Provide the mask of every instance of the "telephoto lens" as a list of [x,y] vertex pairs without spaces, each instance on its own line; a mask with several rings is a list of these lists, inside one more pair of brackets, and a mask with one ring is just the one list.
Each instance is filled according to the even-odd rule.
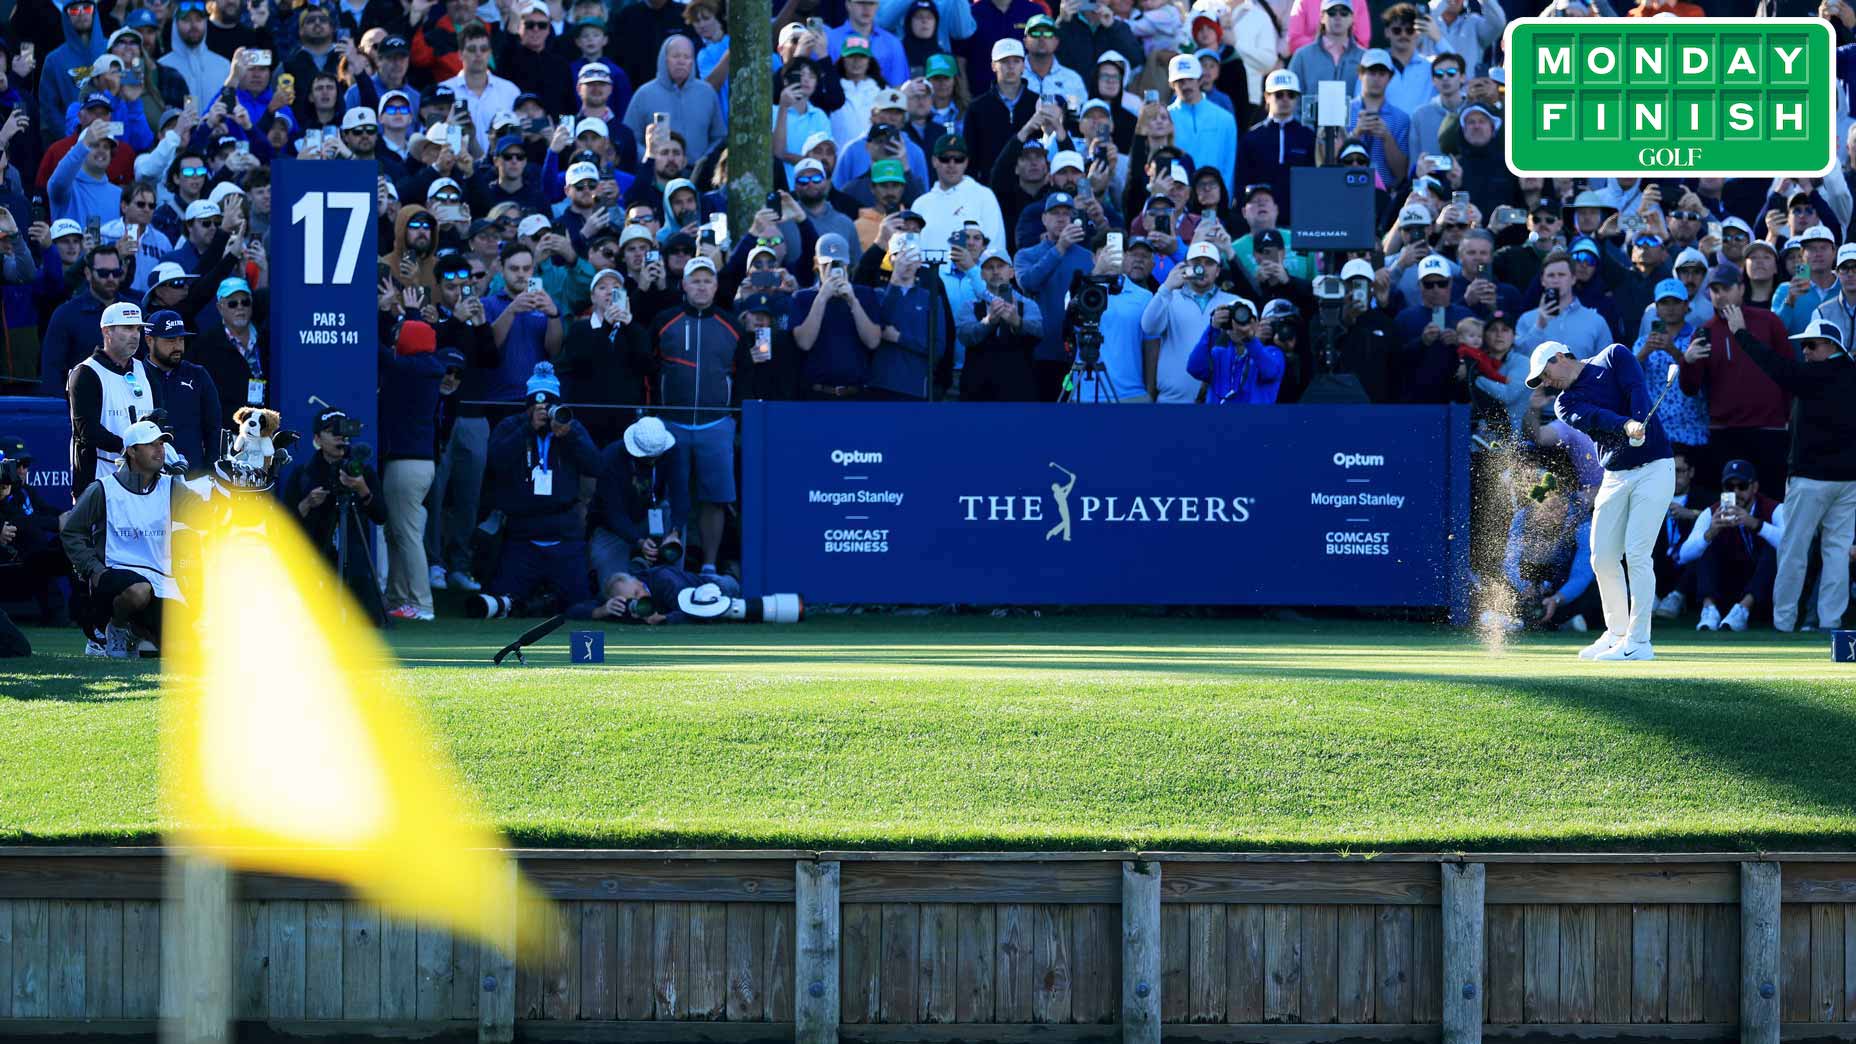
[[556,405],[551,408],[549,412],[550,423],[563,425],[572,423],[574,419],[571,407],[564,405]]
[[684,549],[681,539],[673,535],[665,538],[659,545],[658,558],[658,563],[665,565],[675,565],[683,559]]

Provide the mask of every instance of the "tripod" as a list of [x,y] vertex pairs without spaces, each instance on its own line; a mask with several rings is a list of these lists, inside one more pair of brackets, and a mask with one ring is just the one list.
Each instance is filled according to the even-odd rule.
[[1106,372],[1106,367],[1100,358],[1101,332],[1094,324],[1078,324],[1075,333],[1075,360],[1058,402],[1119,403],[1119,398]]
[[378,575],[371,551],[363,541],[362,556],[367,568],[364,590],[356,590],[350,579],[349,573],[351,529],[359,527],[354,494],[345,490],[336,497],[337,526],[335,536],[335,545],[338,582],[349,587],[358,601],[365,594],[368,599],[363,608],[374,607],[376,616],[380,614],[379,595],[377,589]]

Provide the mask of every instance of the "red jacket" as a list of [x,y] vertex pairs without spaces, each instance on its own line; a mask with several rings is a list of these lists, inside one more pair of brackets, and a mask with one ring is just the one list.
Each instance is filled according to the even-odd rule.
[[[1736,344],[1724,320],[1717,316],[1706,325],[1711,351],[1709,357],[1692,363],[1685,360],[1681,363],[1680,384],[1685,394],[1693,395],[1707,388],[1711,427],[1744,429],[1787,427],[1792,397],[1772,381],[1741,346]],[[1747,305],[1743,309],[1746,333],[1784,358],[1796,358],[1784,326],[1772,311]]]
[[[51,176],[58,164],[76,143],[78,134],[74,133],[53,143],[45,152],[35,177],[34,186],[41,192],[46,190]],[[111,162],[105,173],[109,181],[119,186],[128,186],[134,179],[134,161],[137,155],[125,144],[119,143],[114,150]]]

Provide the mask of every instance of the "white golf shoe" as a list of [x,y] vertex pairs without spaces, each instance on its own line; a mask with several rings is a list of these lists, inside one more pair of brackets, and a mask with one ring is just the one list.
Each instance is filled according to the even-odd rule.
[[1637,660],[1646,661],[1655,659],[1652,646],[1649,642],[1636,643],[1626,639],[1594,657],[1597,661],[1608,661]]
[[1602,632],[1598,638],[1579,652],[1578,657],[1583,660],[1590,660],[1597,659],[1614,647],[1625,640],[1624,636],[1617,635],[1608,631]]

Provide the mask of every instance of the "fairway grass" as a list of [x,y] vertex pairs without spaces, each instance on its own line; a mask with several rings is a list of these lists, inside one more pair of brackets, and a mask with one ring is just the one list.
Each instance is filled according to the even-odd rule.
[[[1848,848],[1856,845],[1856,668],[1829,663],[1827,635],[1705,634],[1664,626],[1654,663],[1587,664],[1573,658],[1585,636],[1524,637],[1496,656],[1463,634],[1419,625],[1121,617],[817,617],[799,625],[608,629],[604,666],[568,666],[565,629],[536,648],[527,668],[487,666],[519,624],[447,622],[394,631],[400,690],[423,710],[490,816],[516,843],[541,846],[1018,849],[1282,849],[1349,850]],[[158,671],[150,665],[84,659],[76,632],[29,632],[40,656],[0,663],[0,843],[152,840],[161,826],[157,796]]]

